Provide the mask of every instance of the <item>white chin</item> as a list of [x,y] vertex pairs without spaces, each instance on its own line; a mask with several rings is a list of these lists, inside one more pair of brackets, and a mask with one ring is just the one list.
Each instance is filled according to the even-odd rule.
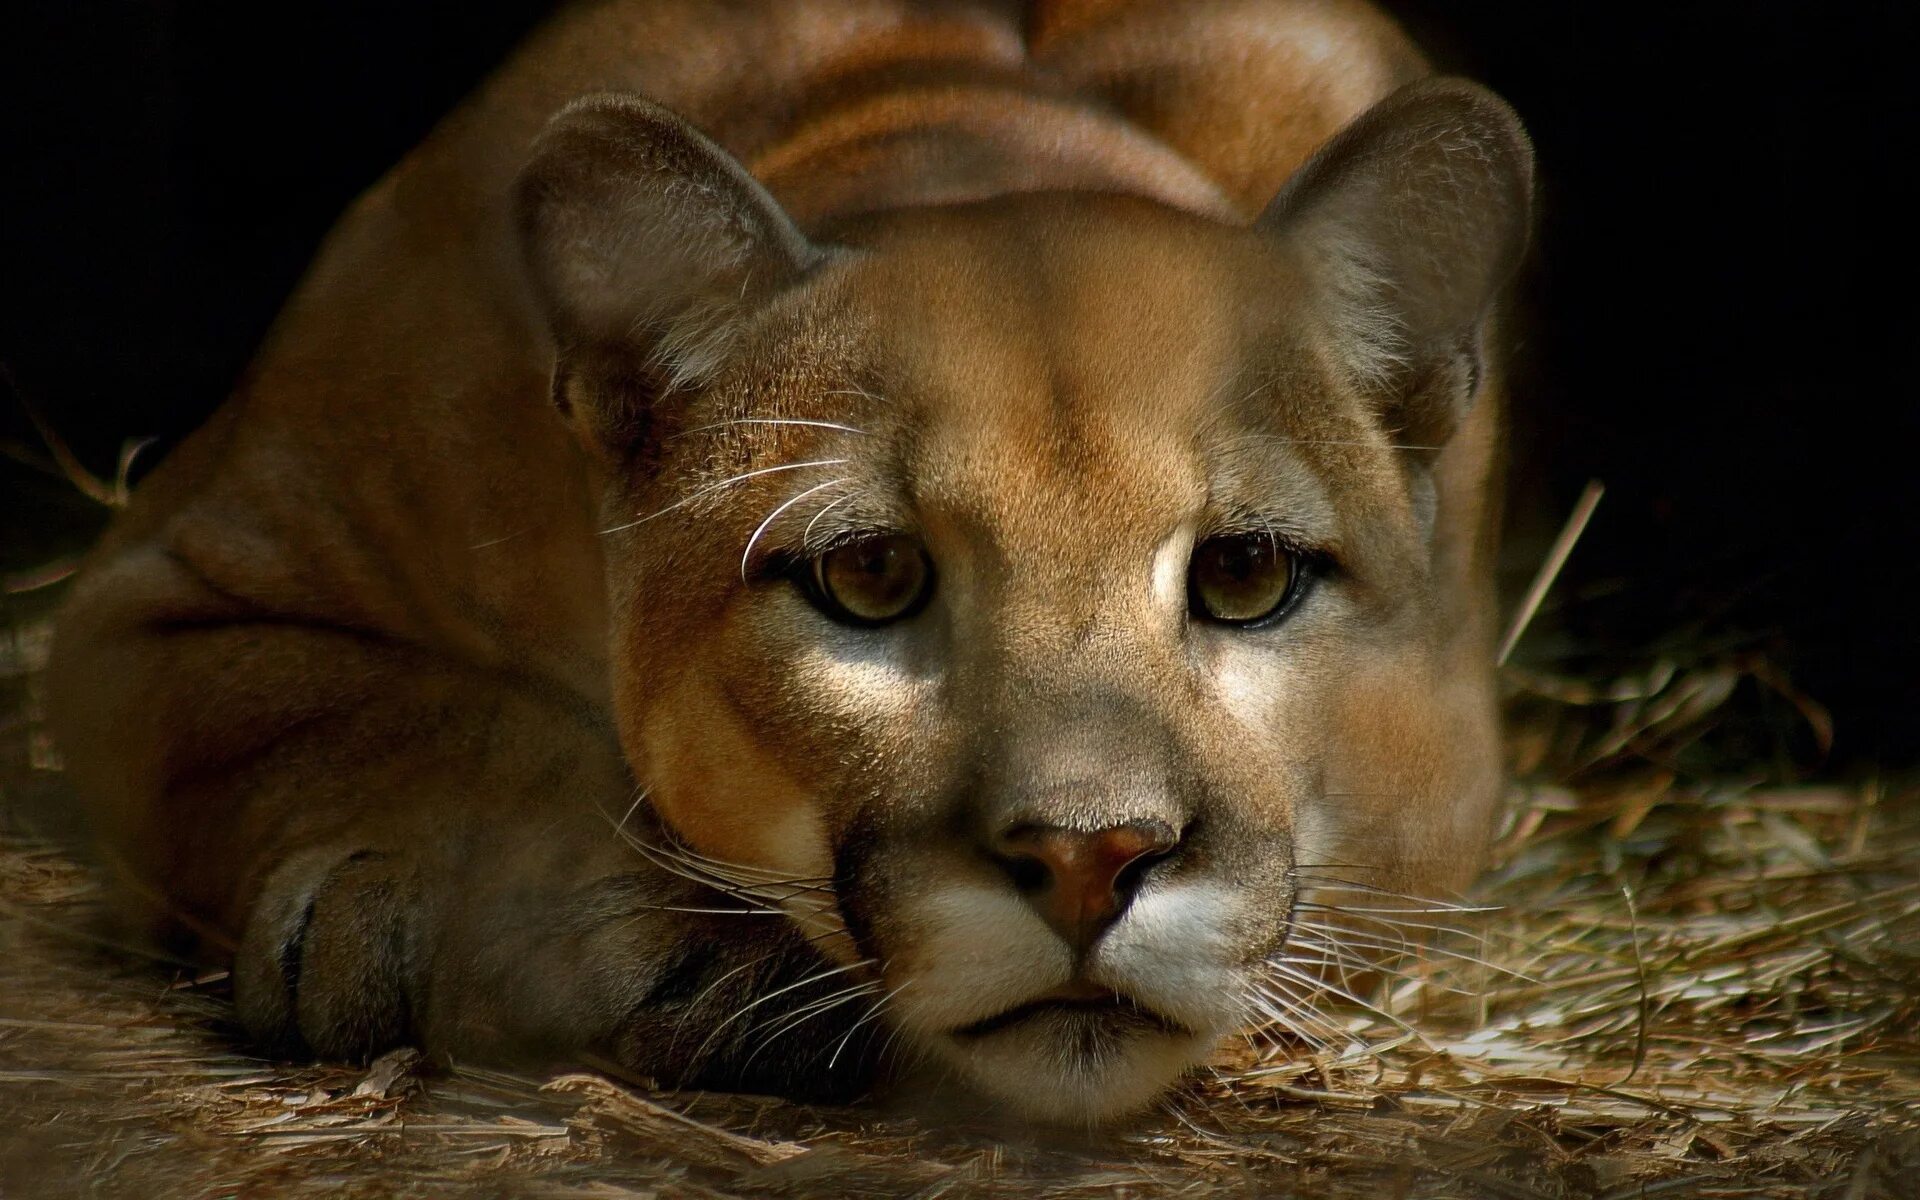
[[988,1033],[938,1035],[930,1047],[939,1061],[953,1069],[970,1089],[995,1104],[1007,1117],[1061,1126],[1092,1127],[1142,1110],[1212,1050],[1213,1038],[1138,1021],[1071,1012],[1044,1012]]

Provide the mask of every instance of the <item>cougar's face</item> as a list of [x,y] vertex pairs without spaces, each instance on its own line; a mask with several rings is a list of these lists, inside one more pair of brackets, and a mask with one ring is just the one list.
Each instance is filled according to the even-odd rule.
[[657,409],[646,455],[605,514],[617,622],[614,665],[622,735],[652,802],[687,845],[750,898],[786,909],[848,973],[849,993],[897,1043],[1024,1115],[1078,1123],[1139,1107],[1250,1015],[1290,937],[1298,895],[1328,877],[1426,894],[1460,885],[1480,853],[1493,777],[1486,672],[1459,669],[1452,603],[1432,568],[1437,516],[1420,451],[1406,451],[1341,369],[1296,255],[1270,238],[1123,201],[1036,199],[880,221],[842,233],[847,249],[753,315],[722,365]]

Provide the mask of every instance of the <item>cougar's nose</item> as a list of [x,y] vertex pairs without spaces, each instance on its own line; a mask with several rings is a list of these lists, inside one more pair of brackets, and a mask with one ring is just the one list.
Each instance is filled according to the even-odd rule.
[[1148,859],[1163,857],[1177,847],[1179,839],[1170,826],[1158,821],[1142,821],[1091,831],[1032,824],[1019,825],[993,838],[993,853],[1046,922],[1077,951],[1084,951],[1129,903],[1141,872],[1128,869]]

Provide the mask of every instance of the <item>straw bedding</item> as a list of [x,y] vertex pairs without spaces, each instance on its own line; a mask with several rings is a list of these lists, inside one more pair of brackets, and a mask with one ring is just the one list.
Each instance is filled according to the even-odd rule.
[[543,1081],[475,1069],[429,1073],[409,1050],[354,1069],[262,1062],[237,1049],[222,977],[97,940],[93,878],[27,818],[61,800],[56,759],[37,724],[34,675],[44,660],[48,588],[17,580],[0,636],[0,1086],[0,1195],[209,1196],[1146,1196],[1461,1197],[1820,1196],[1846,1200],[1920,1197],[1920,795],[1912,784],[1805,776],[1829,736],[1824,715],[1760,655],[1735,650],[1641,659],[1630,672],[1584,669],[1575,677],[1508,669],[1514,797],[1492,875],[1472,904],[1436,912],[1385,911],[1372,940],[1394,942],[1409,922],[1440,926],[1432,950],[1406,955],[1361,1006],[1326,996],[1298,1035],[1254,1032],[1134,1127],[1093,1138],[1029,1138],[918,1121],[874,1105],[819,1110],[753,1097],[654,1093],[589,1072]]

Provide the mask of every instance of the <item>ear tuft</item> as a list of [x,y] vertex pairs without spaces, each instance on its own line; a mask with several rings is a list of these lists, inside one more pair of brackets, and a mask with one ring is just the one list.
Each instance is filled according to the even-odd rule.
[[805,271],[819,256],[775,201],[734,158],[678,115],[638,96],[600,95],[576,100],[556,115],[538,139],[516,185],[515,206],[525,267],[565,362],[571,354],[604,352],[639,359],[671,387],[709,372],[724,354],[743,316]]
[[1388,418],[1415,440],[1437,444],[1449,436],[1480,381],[1480,331],[1524,254],[1530,227],[1533,165],[1530,143],[1514,111],[1491,92],[1464,79],[1436,78],[1412,83],[1382,100],[1337,135],[1294,174],[1260,219],[1261,225],[1302,245],[1323,303],[1330,307],[1343,361],[1357,386],[1384,397]]

